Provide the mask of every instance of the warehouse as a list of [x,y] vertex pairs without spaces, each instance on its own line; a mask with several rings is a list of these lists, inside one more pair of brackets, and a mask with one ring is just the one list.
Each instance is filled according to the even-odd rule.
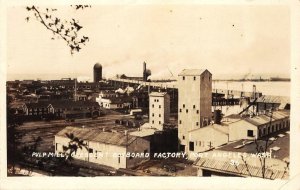
[[72,134],[72,136],[84,141],[82,142],[87,145],[81,149],[78,149],[73,158],[81,160],[88,162],[109,166],[117,169],[120,168],[132,168],[149,159],[149,157],[128,157],[123,155],[142,154],[150,154],[150,142],[142,138],[137,137],[122,133],[105,132],[93,129],[80,128],[76,127],[66,127],[55,135],[55,153],[60,153],[64,152],[63,147],[68,146],[71,140],[67,136],[66,134]]

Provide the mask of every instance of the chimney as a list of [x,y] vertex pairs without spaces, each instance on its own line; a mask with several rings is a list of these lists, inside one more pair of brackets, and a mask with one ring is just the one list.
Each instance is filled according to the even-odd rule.
[[143,81],[147,81],[147,77],[146,74],[147,76],[146,71],[146,62],[144,62],[143,65]]
[[256,85],[253,85],[253,99],[257,98],[256,97]]

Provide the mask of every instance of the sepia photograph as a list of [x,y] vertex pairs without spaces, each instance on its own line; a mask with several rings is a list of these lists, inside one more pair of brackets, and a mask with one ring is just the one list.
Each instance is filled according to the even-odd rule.
[[290,136],[293,128],[291,120],[292,50],[291,8],[285,4],[222,4],[131,2],[122,3],[82,4],[17,4],[6,7],[5,66],[5,101],[4,105],[6,125],[1,126],[6,145],[2,155],[6,154],[5,173],[7,179],[73,177],[88,179],[97,177],[111,180],[130,177],[134,179],[142,176],[152,178],[162,177],[173,180],[189,177],[196,179],[259,179],[268,183],[291,180]]

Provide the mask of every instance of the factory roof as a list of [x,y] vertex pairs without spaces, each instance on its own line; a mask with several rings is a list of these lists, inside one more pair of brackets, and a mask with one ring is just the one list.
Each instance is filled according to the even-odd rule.
[[226,145],[219,148],[217,149],[220,150],[225,151],[236,152],[257,153],[257,147],[263,147],[264,150],[266,145],[266,141],[268,138],[268,148],[267,152],[270,152],[270,149],[277,149],[274,147],[279,147],[280,149],[276,151],[272,150],[272,157],[277,159],[284,160],[284,159],[289,157],[289,153],[290,143],[289,144],[290,139],[290,135],[288,129],[285,129],[269,135],[261,139],[256,141],[256,143],[252,140],[240,140]]
[[274,96],[268,95],[264,95],[260,97],[256,100],[256,102],[261,103],[279,103],[277,104],[286,103],[290,103],[290,98],[286,96]]
[[243,120],[256,126],[259,126],[267,124],[274,121],[286,118],[290,117],[289,116],[289,111],[274,111],[272,114],[272,116],[270,113],[266,114],[263,114],[251,117],[242,118],[242,120]]
[[168,92],[152,92],[148,95],[151,96],[159,97],[163,97],[168,94],[166,93]]
[[130,144],[135,141],[138,138],[130,135],[126,135],[123,133],[105,132],[94,129],[81,128],[77,127],[71,127],[69,126],[60,131],[55,135],[58,136],[65,137],[67,138],[66,134],[73,134],[73,135],[81,140],[99,142],[99,143],[108,144],[119,146],[126,146]]
[[188,131],[190,133],[196,132],[197,131],[201,131],[202,134],[215,134],[217,132],[224,134],[228,134],[228,127],[227,125],[211,124],[213,125],[209,125],[204,127],[198,128]]
[[[252,158],[252,162],[256,161],[255,165],[249,162],[245,162],[242,158],[234,158],[234,161],[239,163],[238,165],[234,165],[232,164],[232,160],[228,159],[224,159],[211,157],[205,157],[197,159],[194,163],[194,165],[203,169],[220,172],[221,173],[229,174],[239,176],[247,176],[258,177],[262,178],[262,168],[259,163],[258,158]],[[265,178],[270,179],[287,179],[288,177],[288,172],[286,172],[284,168],[283,163],[281,163],[281,167],[270,167],[266,168],[265,173]],[[215,152],[217,151],[212,151]]]
[[185,76],[189,75],[191,76],[200,75],[204,72],[206,71],[210,73],[207,69],[203,70],[205,69],[184,69],[181,73],[177,74],[180,76],[185,75]]
[[146,128],[136,131],[130,133],[130,135],[134,136],[143,137],[154,135],[157,130],[153,128]]
[[[203,169],[234,175],[245,176],[262,177],[262,170],[261,161],[257,149],[260,149],[261,146],[264,152],[266,143],[268,142],[268,147],[266,152],[271,153],[266,159],[265,166],[267,168],[265,174],[265,178],[274,179],[286,179],[288,176],[288,172],[286,172],[286,167],[289,162],[289,131],[283,130],[276,133],[270,135],[261,140],[258,140],[255,142],[251,140],[240,140],[223,146],[207,153],[197,159],[194,163],[194,165]],[[237,166],[230,163],[232,159],[239,163]],[[267,142],[265,139],[269,139]]]

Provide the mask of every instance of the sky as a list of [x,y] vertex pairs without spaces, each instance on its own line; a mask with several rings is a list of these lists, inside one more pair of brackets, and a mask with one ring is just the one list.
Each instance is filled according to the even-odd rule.
[[66,42],[60,39],[51,40],[53,34],[40,23],[33,19],[28,22],[24,19],[31,14],[22,6],[10,7],[7,11],[7,80],[24,79],[57,79],[65,77],[79,77],[92,79],[93,65],[98,62],[103,65],[103,76],[110,77],[123,73],[129,76],[142,76],[143,62],[147,62],[147,66],[152,72],[153,78],[167,78],[172,75],[176,76],[184,69],[208,69],[215,79],[230,78],[248,78],[260,76],[264,77],[275,76],[289,77],[290,73],[290,14],[288,6],[264,5],[210,5],[188,4],[130,4],[123,5],[94,5],[90,8],[76,11],[68,6],[55,6],[58,10],[56,15],[65,19],[76,18],[84,28],[80,30],[79,35],[89,36],[90,40],[79,53],[71,55]]

